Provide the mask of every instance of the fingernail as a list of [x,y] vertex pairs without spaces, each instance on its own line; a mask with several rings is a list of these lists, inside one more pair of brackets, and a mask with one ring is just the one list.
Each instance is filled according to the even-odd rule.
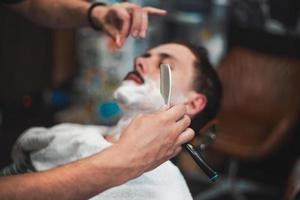
[[122,40],[120,36],[117,36],[116,39],[116,43],[118,47],[121,47],[123,44]]
[[116,44],[118,44],[120,43],[120,36],[118,35],[116,35],[116,40],[115,38]]
[[134,30],[132,34],[133,37],[137,37],[138,35],[138,30]]
[[195,136],[195,131],[193,129],[189,129],[189,134],[192,138],[193,137]]
[[141,31],[140,36],[140,37],[145,38],[146,34],[146,31]]

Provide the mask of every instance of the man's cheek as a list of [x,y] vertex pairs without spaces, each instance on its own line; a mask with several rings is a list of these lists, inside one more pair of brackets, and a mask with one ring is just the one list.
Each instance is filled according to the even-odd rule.
[[171,103],[174,104],[184,103],[186,99],[185,95],[186,93],[184,87],[184,85],[182,84],[178,84],[178,82],[173,82],[172,84],[171,99]]

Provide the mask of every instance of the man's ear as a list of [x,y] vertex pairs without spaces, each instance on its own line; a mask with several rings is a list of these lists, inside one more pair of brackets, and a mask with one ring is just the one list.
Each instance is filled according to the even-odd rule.
[[192,92],[192,93],[188,95],[188,101],[184,104],[186,105],[187,113],[189,116],[193,116],[197,114],[203,110],[206,105],[207,101],[207,100],[206,96],[200,93]]

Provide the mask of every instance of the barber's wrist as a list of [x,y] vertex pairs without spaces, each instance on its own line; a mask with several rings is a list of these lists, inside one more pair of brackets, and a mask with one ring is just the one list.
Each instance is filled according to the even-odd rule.
[[[128,151],[128,148],[124,148],[123,146],[118,144],[114,144],[98,154],[95,155],[93,161],[92,161],[88,163],[93,163],[92,166],[95,166],[96,170],[94,171],[98,171],[101,172],[103,168],[107,169],[105,173],[109,174],[110,179],[111,180],[106,182],[106,187],[111,187],[119,185],[124,183],[140,175],[141,175],[140,169],[136,169],[136,168],[132,161],[130,151]],[[103,176],[103,173],[98,175]],[[93,171],[95,170],[91,170],[89,171]]]
[[105,3],[97,2],[96,3],[92,3],[89,8],[87,13],[87,17],[90,27],[92,27],[94,30],[99,31],[103,30],[103,29],[104,16],[106,15],[108,8]]
[[141,161],[140,157],[136,155],[135,154],[132,147],[127,143],[125,144],[121,144],[118,142],[112,145],[113,151],[118,152],[118,155],[120,155],[120,159],[116,159],[116,162],[120,164],[117,166],[122,166],[122,173],[124,173],[126,181],[133,178],[140,176],[145,170],[143,165],[144,163],[141,165],[142,162]]

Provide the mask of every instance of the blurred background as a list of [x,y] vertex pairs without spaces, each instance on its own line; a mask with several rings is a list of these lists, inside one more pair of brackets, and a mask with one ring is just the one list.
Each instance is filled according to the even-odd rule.
[[[152,17],[146,39],[129,39],[121,50],[115,50],[112,41],[101,33],[96,32],[89,28],[84,28],[77,30],[51,30],[36,25],[4,7],[0,7],[0,159],[0,168],[10,164],[10,153],[13,143],[22,132],[32,126],[49,126],[63,122],[112,125],[118,120],[122,113],[112,97],[112,93],[124,76],[133,66],[133,58],[149,48],[165,42],[183,40],[202,45],[208,49],[211,61],[219,73],[224,89],[224,95],[221,110],[212,129],[203,130],[194,142],[204,154],[209,163],[222,175],[217,183],[211,183],[185,152],[181,153],[173,162],[178,165],[186,179],[194,199],[233,199],[242,200],[295,199],[299,198],[300,182],[300,162],[298,161],[300,145],[299,129],[300,93],[300,1],[296,0],[136,0],[131,2],[146,6],[155,6],[168,10],[168,15],[163,18]],[[108,4],[118,2],[106,0]]]

